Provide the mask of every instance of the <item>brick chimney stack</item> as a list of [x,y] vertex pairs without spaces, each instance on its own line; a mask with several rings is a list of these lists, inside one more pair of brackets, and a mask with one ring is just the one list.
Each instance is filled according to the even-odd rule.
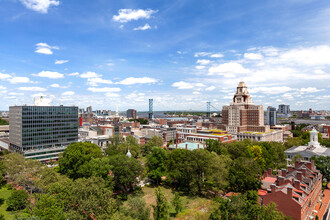
[[296,180],[294,182],[294,188],[297,188],[295,189],[300,190],[300,181]]
[[268,172],[266,171],[265,170],[263,176],[266,177],[268,177]]
[[306,168],[302,168],[301,173],[302,171],[302,175],[306,177],[307,173],[307,172]]
[[298,171],[297,172],[297,178],[301,183],[302,181],[302,172]]
[[287,194],[289,198],[292,198],[293,190],[292,188],[288,187],[287,190]]
[[274,184],[273,184],[269,187],[271,187],[271,193],[275,193],[276,189],[276,185]]
[[280,186],[284,185],[284,177],[283,176],[279,176],[278,179],[278,186]]
[[272,169],[270,168],[268,168],[268,176],[271,176],[272,174]]
[[282,176],[285,177],[286,177],[287,174],[287,170],[286,169],[282,169]]

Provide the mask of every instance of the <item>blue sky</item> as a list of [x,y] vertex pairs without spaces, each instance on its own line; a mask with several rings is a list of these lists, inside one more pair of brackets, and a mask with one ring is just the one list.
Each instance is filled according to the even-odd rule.
[[283,103],[291,105],[291,109],[330,109],[330,1],[306,0],[248,1],[198,0],[164,1],[156,0],[145,1],[73,0],[0,0],[0,81],[1,109],[6,110],[10,105],[32,104],[34,97],[44,95],[52,99],[52,104],[76,105],[83,108],[91,104],[94,109],[115,109],[117,104],[120,111],[132,108],[139,110],[148,110],[148,98],[154,98],[154,110],[189,110],[206,109],[205,101],[211,101],[213,106],[219,108],[230,103],[236,87],[239,81],[245,80],[255,104],[278,106]]

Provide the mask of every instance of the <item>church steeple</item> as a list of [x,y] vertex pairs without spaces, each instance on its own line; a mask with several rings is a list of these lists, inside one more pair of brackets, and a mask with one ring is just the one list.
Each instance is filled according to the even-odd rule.
[[252,100],[248,92],[246,84],[244,82],[240,82],[238,85],[237,90],[234,96],[233,100],[233,104],[239,104],[237,105],[248,104],[253,104],[252,101]]

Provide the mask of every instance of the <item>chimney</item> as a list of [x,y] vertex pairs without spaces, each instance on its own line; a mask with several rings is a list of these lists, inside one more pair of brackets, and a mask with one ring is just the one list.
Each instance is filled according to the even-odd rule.
[[297,178],[301,183],[302,181],[302,172],[298,171],[297,172]]
[[186,149],[188,149],[188,144],[186,144]]
[[286,177],[287,174],[287,170],[286,169],[282,169],[282,176],[285,177]]
[[294,188],[297,188],[295,189],[300,190],[300,181],[296,180],[294,182]]
[[287,194],[289,198],[292,198],[292,193],[293,195],[292,191],[293,192],[292,188],[288,187],[287,190]]
[[315,169],[315,167],[314,160],[311,160],[311,170],[314,171]]
[[307,173],[307,172],[306,168],[302,168],[301,173],[302,171],[302,175],[306,177]]
[[272,169],[270,168],[268,168],[268,176],[271,176],[272,174]]
[[268,177],[268,172],[266,171],[265,170],[263,176],[266,177]]
[[284,177],[283,176],[279,176],[278,179],[278,186],[284,185]]
[[306,164],[305,162],[305,166],[309,169],[312,170],[312,166],[311,162],[307,162]]
[[198,150],[199,148],[199,143],[198,145]]
[[273,184],[269,187],[271,187],[271,193],[275,193],[276,189],[276,185],[274,184]]
[[300,164],[301,160],[299,157],[295,163],[295,168],[298,168]]

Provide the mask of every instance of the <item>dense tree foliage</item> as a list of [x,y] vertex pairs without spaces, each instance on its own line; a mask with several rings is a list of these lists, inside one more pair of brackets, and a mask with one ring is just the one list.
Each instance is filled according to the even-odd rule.
[[59,160],[59,167],[60,173],[68,175],[71,178],[75,179],[79,178],[84,177],[84,164],[89,162],[92,158],[99,158],[102,156],[102,152],[100,148],[96,145],[88,142],[84,143],[73,143],[68,146],[65,150],[62,157]]
[[233,196],[227,199],[219,197],[216,199],[217,209],[211,214],[210,219],[213,220],[223,219],[230,220],[234,220],[238,219],[243,220],[257,219],[264,220],[277,220],[286,219],[282,213],[277,211],[275,205],[271,204],[267,206],[260,206],[257,201],[258,200],[258,196],[256,191],[247,191],[246,193],[241,195]]
[[140,153],[141,150],[139,145],[136,139],[132,136],[127,136],[125,141],[121,136],[117,135],[116,135],[112,138],[110,138],[110,142],[105,150],[105,153],[110,156],[112,155],[119,154],[117,153],[126,154],[129,149],[132,155],[132,156],[136,158]]
[[122,207],[120,211],[126,216],[130,216],[132,219],[143,220],[149,220],[150,218],[150,207],[148,207],[143,199],[143,198],[136,196],[134,197],[129,197],[129,199],[127,201],[127,207],[125,206]]
[[183,210],[182,198],[180,196],[178,192],[177,191],[174,195],[174,196],[171,202],[173,207],[174,207],[175,211],[175,214],[177,214]]
[[14,210],[14,211],[23,209],[27,206],[28,202],[28,198],[29,196],[27,192],[23,190],[13,190],[11,194],[7,201],[8,208],[6,209],[10,210]]
[[0,117],[0,125],[9,125],[9,122]]
[[167,200],[160,188],[156,189],[155,188],[156,200],[156,204],[157,205],[153,206],[154,211],[153,214],[155,220],[167,220],[170,218],[169,211],[169,205]]
[[151,149],[154,147],[162,147],[163,145],[163,139],[161,137],[154,135],[156,136],[154,136],[143,146],[142,151],[143,155],[149,155],[147,154],[151,153]]
[[110,161],[109,164],[113,167],[110,174],[111,175],[113,176],[113,179],[115,190],[121,190],[125,192],[129,192],[127,191],[139,182],[138,181],[137,177],[138,177],[142,174],[143,168],[140,161],[134,158],[130,158],[125,155],[119,154],[109,157]]
[[330,181],[330,157],[326,157],[324,156],[316,157],[314,156],[310,159],[313,159],[315,163],[317,169],[322,173],[323,177],[327,179],[327,181]]
[[166,165],[165,163],[167,159],[167,151],[159,147],[155,147],[153,148],[152,149],[152,153],[147,156],[147,162],[146,164],[147,170],[149,173],[149,175],[148,176],[157,183],[157,186],[160,183],[162,175],[163,176],[165,176],[166,169]]

